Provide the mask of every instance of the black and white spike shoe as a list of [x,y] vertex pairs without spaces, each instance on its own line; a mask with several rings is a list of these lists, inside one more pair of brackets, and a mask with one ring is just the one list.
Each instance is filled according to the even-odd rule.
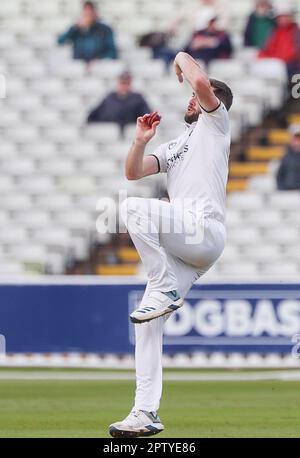
[[123,421],[114,423],[109,426],[109,432],[112,437],[121,438],[140,437],[156,435],[165,429],[160,419],[156,413],[152,412],[148,412],[141,410],[136,411],[132,411]]
[[147,304],[143,307],[137,309],[130,315],[130,319],[132,323],[138,324],[148,322],[154,319],[164,315],[169,314],[178,309],[182,306],[184,302],[176,290],[164,293],[156,291],[150,292],[149,296],[147,300]]

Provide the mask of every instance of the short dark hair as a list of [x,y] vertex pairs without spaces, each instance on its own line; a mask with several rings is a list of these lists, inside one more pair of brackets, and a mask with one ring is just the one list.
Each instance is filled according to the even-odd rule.
[[85,1],[83,5],[84,8],[90,8],[94,10],[96,10],[96,6],[94,2],[92,1]]
[[221,81],[214,79],[210,79],[211,86],[215,89],[214,91],[217,98],[222,102],[223,102],[227,110],[228,111],[229,111],[232,105],[233,101],[233,95],[231,90],[228,85]]

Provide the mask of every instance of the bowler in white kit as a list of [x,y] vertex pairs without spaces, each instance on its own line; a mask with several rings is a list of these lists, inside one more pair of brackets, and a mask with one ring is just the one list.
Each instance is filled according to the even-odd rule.
[[224,83],[210,78],[190,55],[180,52],[174,61],[175,71],[181,84],[185,78],[189,83],[193,92],[185,117],[186,128],[179,137],[159,147],[151,154],[145,155],[146,146],[154,136],[161,120],[149,115],[138,118],[135,140],[126,160],[126,175],[129,180],[138,180],[157,173],[166,173],[169,202],[154,199],[128,198],[122,205],[122,216],[135,246],[138,251],[148,276],[148,283],[140,306],[129,317],[135,323],[136,345],[135,355],[136,365],[136,394],[133,409],[124,420],[110,425],[109,432],[114,437],[127,437],[150,436],[163,431],[164,427],[157,413],[162,393],[162,345],[164,324],[171,314],[184,305],[184,299],[194,282],[211,268],[223,252],[226,239],[225,216],[226,189],[228,177],[228,165],[230,150],[230,126],[228,112],[232,104],[233,97],[230,88]]

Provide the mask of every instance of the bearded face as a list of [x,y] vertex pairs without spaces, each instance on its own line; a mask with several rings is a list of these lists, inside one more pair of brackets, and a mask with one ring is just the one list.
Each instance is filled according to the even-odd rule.
[[186,123],[189,124],[191,124],[198,121],[199,116],[201,113],[201,108],[197,98],[194,93],[193,96],[189,102],[189,104],[184,118]]

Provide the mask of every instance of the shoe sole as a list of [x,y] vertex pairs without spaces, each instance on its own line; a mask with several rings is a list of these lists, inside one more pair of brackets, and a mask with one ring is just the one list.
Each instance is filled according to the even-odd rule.
[[153,320],[171,313],[177,310],[182,307],[184,302],[182,301],[180,305],[172,304],[164,310],[163,310],[159,313],[154,315],[149,318],[142,319],[144,318],[142,316],[141,319],[135,317],[131,315],[130,314],[130,319],[133,324],[140,324],[149,322]]
[[[157,315],[147,319],[141,320],[140,320],[135,317],[130,316],[130,319],[133,324],[139,324],[146,323],[158,318],[172,313],[176,310],[180,308],[182,306],[170,306],[169,308]],[[171,310],[170,309],[171,307],[175,307]]]
[[163,431],[164,430],[161,430],[151,426],[151,430],[147,431],[139,430],[141,431],[128,431],[120,430],[114,427],[110,427],[109,430],[110,435],[115,438],[126,438],[147,437],[155,435],[156,435]]

